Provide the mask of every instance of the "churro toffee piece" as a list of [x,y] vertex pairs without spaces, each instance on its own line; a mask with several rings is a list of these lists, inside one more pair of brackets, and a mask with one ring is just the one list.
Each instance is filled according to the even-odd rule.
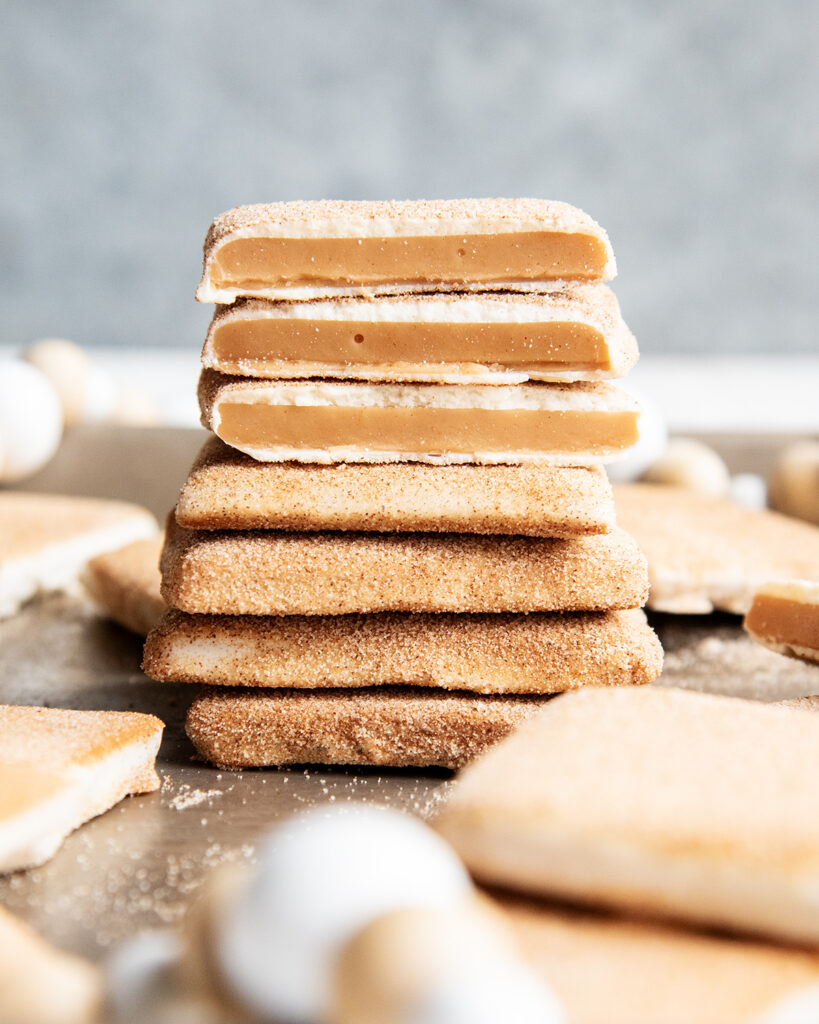
[[339,295],[451,290],[529,289],[558,280],[611,280],[617,271],[608,235],[588,215],[568,204],[536,199],[473,199],[469,200],[361,202],[353,201],[287,202],[238,207],[219,216],[211,225],[205,242],[203,274],[196,296],[200,301],[230,303],[240,296],[305,299]]
[[637,362],[637,344],[622,319],[615,295],[604,285],[577,285],[539,294],[496,293],[407,295],[294,302],[250,299],[217,309],[203,348],[203,365],[224,373],[267,378],[341,378],[380,381],[426,381],[450,383],[518,383],[528,380],[564,382],[622,377]]
[[371,615],[215,616],[169,611],[147,640],[143,668],[152,678],[162,681],[302,689],[357,688],[378,685],[409,685],[488,693],[551,693],[587,686],[642,684],[650,682],[661,672],[662,649],[641,610],[617,612],[503,615],[435,615],[384,613]]
[[306,463],[261,463],[212,437],[203,446],[182,489],[176,511],[177,523],[191,529],[265,529],[307,531],[437,532],[565,537],[609,532],[614,527],[614,504],[610,485],[602,467],[558,467],[538,464],[481,466],[477,465],[430,466],[420,463],[311,465]]
[[286,764],[345,764],[458,768],[501,739],[543,706],[544,697],[450,693],[404,687],[343,691],[241,690],[207,687],[187,711],[186,732],[201,756],[218,767],[230,770]]
[[148,793],[160,787],[154,764],[163,729],[162,721],[148,714],[107,711],[78,711],[35,707],[0,705],[0,871],[10,871],[41,864],[52,856],[69,833],[88,820],[104,812],[129,794]]
[[779,653],[819,663],[819,582],[800,580],[791,580],[783,582],[766,584],[755,592],[750,609],[744,618],[744,627],[751,636],[760,643]]
[[146,509],[128,503],[89,498],[8,491],[0,493],[0,618],[14,613],[24,602],[37,595],[74,587],[81,572],[89,559],[101,553],[116,549],[134,540],[152,536],[158,532],[156,521]]
[[733,698],[654,687],[584,689],[554,698],[538,716],[464,772],[437,822],[439,828],[477,877],[485,883],[602,906],[746,932],[817,947],[819,935],[819,717],[802,711]]
[[261,461],[356,462],[423,462],[432,464],[541,462],[556,465],[586,465],[609,461],[624,453],[639,437],[639,406],[631,396],[606,383],[504,385],[380,384],[325,382],[280,382],[227,377],[208,369],[201,374],[199,394],[203,423],[229,445]]
[[117,550],[95,557],[88,564],[82,578],[83,583],[102,611],[120,625],[144,637],[158,622],[167,608],[160,594],[159,558],[163,543],[163,536],[158,533],[155,537],[136,541]]
[[237,615],[331,615],[382,611],[470,613],[615,610],[642,607],[649,586],[645,560],[632,538],[617,528],[608,534],[566,539],[416,533],[412,534],[339,532],[297,533],[271,531],[189,531],[178,526],[171,515],[161,562],[163,596],[169,605],[190,613]]

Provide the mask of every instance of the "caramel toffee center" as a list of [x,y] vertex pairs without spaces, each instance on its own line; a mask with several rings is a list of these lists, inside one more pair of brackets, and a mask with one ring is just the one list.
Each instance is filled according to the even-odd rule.
[[819,606],[783,596],[763,593],[755,596],[752,606],[746,617],[746,625],[750,631],[774,643],[786,645],[792,645],[819,650]]
[[261,316],[230,318],[213,326],[212,353],[220,365],[236,366],[246,360],[258,363],[281,361],[334,365],[358,364],[371,365],[419,363],[494,364],[534,371],[570,366],[575,369],[609,370],[612,364],[602,333],[592,325],[570,321],[465,323],[428,322],[348,321]]
[[218,288],[253,290],[275,285],[345,286],[353,284],[372,285],[413,285],[434,283],[528,281],[599,278],[604,272],[608,258],[603,240],[591,234],[546,231],[532,231],[463,236],[302,238],[294,237],[245,237],[229,239],[217,248],[208,267],[211,283]]
[[244,402],[227,397],[219,402],[216,432],[227,444],[246,449],[276,448],[309,449],[356,448],[374,452],[440,453],[507,452],[559,452],[605,456],[627,448],[638,440],[638,417],[635,411],[604,412],[587,410],[501,409],[435,407],[305,406]]

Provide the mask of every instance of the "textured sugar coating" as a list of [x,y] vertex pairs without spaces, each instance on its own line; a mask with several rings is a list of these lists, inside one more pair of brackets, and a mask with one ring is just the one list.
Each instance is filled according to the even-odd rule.
[[472,229],[475,233],[532,230],[536,229],[571,233],[583,231],[606,237],[599,225],[580,209],[563,202],[524,198],[487,198],[487,199],[362,201],[327,200],[278,202],[235,207],[218,216],[211,224],[204,244],[205,254],[215,245],[237,235],[263,234],[290,237],[354,237],[365,232],[370,235],[401,234],[411,236],[421,231],[441,234]]
[[164,540],[161,534],[155,537],[137,541],[118,550],[98,556],[89,562],[83,577],[84,584],[107,615],[122,626],[144,636],[155,626],[166,611],[166,605],[160,594],[159,558]]
[[663,485],[633,484],[614,487],[618,523],[633,535],[648,560],[651,589],[648,605],[656,610],[684,614],[705,614],[716,608],[739,614],[748,612],[755,589],[768,582],[796,578],[819,581],[819,528],[770,511],[745,508],[727,499],[708,497],[688,489]]
[[600,467],[513,466],[431,466],[420,464],[340,464],[321,466],[298,463],[263,463],[233,449],[214,436],[205,443],[180,494],[175,515],[180,525],[192,529],[266,529],[308,531],[326,530],[394,532],[442,532],[562,537],[609,532],[614,524],[614,503],[607,477]]
[[283,764],[344,764],[459,768],[506,735],[543,706],[545,698],[518,696],[481,696],[420,691],[407,688],[317,692],[204,689],[187,712],[186,731],[200,755],[220,768],[232,770]]
[[382,614],[359,616],[207,616],[170,611],[147,640],[143,668],[150,677],[163,681],[264,687],[335,688],[399,685],[463,689],[481,693],[552,693],[584,686],[644,684],[658,677],[663,660],[660,644],[640,610],[618,612],[511,615],[464,615]]
[[116,528],[133,522],[148,529],[155,527],[152,516],[144,508],[124,502],[68,496],[47,495],[14,491],[0,492],[0,569],[17,560],[38,555],[47,548],[72,541],[80,536]]
[[598,611],[641,607],[647,594],[646,562],[631,538],[619,529],[604,535],[566,539],[434,534],[280,533],[269,531],[187,531],[170,518],[161,561],[162,594],[168,605],[190,613],[268,615],[316,615],[392,611],[415,612],[469,612]]
[[[813,953],[727,937],[676,930],[640,922],[576,912],[546,905],[506,899],[501,903],[523,956],[555,992],[570,1021],[599,1024],[758,1024],[812,1019],[819,1005],[819,958]],[[796,996],[803,997],[812,990],[812,1015],[767,1017]]]
[[[129,712],[75,710],[9,705],[0,705],[0,764],[13,764],[27,762],[47,764],[49,768],[68,770],[92,766],[130,744],[158,744],[163,722],[151,715]],[[159,787],[159,779],[152,767],[134,781],[134,792],[149,792]]]
[[628,687],[577,691],[555,699],[541,714],[463,774],[437,825],[475,873],[486,882],[598,904],[742,930],[819,946],[819,790],[814,783],[819,767],[819,718],[798,710],[678,690]]
[[[539,293],[477,293],[470,295],[448,293],[407,294],[381,297],[353,297],[295,302],[245,299],[217,307],[202,350],[202,366],[224,373],[269,378],[310,377],[335,377],[372,380],[430,380],[453,383],[517,383],[527,380],[563,381],[595,380],[623,377],[638,359],[637,343],[623,321],[615,294],[605,285],[574,284]],[[334,363],[282,357],[273,347],[262,354],[224,359],[215,348],[215,336],[223,326],[280,320],[311,322],[318,338],[324,324],[424,325],[445,324],[490,329],[492,324],[544,325],[556,322],[583,325],[596,331],[605,351],[607,366],[601,369],[564,361],[563,354],[555,365],[523,370],[499,360],[494,364],[471,356],[469,342],[465,340],[460,361],[430,359],[419,363],[397,349],[389,362],[366,363],[352,358]],[[555,355],[546,341],[531,344],[531,361],[546,363]]]

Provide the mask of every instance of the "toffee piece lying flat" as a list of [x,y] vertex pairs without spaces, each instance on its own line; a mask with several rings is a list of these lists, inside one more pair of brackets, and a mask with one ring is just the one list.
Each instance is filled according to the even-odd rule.
[[641,684],[651,682],[660,672],[662,661],[661,645],[639,609],[619,612],[510,615],[453,615],[397,614],[269,617],[191,615],[171,610],[147,639],[143,668],[149,676],[160,681],[303,689],[322,688],[357,688],[378,685],[409,685],[490,693],[553,693],[584,686]]
[[342,201],[285,202],[238,207],[221,215],[212,223],[205,242],[203,274],[196,296],[202,302],[232,303],[238,296],[307,299],[327,296],[445,290],[528,289],[557,280],[609,280],[616,275],[614,256],[607,235],[588,215],[568,204],[536,199],[470,199],[464,200],[372,202]]
[[248,690],[204,688],[187,713],[186,732],[201,756],[219,768],[232,770],[286,764],[348,764],[408,767],[461,767],[519,726],[526,718],[539,710],[548,698],[527,696],[457,694],[410,688],[379,688],[350,691],[326,690],[321,692]]
[[556,465],[586,465],[609,461],[623,454],[639,439],[639,406],[631,396],[606,383],[492,385],[376,384],[313,381],[283,382],[231,377],[204,369],[198,391],[203,424],[231,446],[261,461],[354,462],[424,462],[433,464],[538,462]]
[[444,383],[519,383],[528,380],[566,382],[622,377],[636,363],[637,344],[623,321],[614,293],[604,285],[578,285],[538,294],[509,293],[406,295],[366,299],[350,298],[304,302],[241,301],[218,309],[210,326],[202,354],[203,365],[223,373],[266,378],[339,378],[379,381],[422,381]]
[[770,511],[743,507],[728,499],[710,497],[682,487],[647,484],[622,484],[614,487],[618,523],[632,534],[648,559],[651,590],[647,604],[654,610],[683,614],[707,614],[716,608],[738,614],[748,612],[756,588],[769,582],[792,579],[819,579],[819,527]]
[[819,663],[819,582],[800,580],[791,580],[786,582],[765,584],[755,592],[750,609],[744,618],[744,627],[751,637],[778,653]]
[[774,1024],[804,1024],[819,1017],[819,961],[814,952],[724,936],[697,933],[644,922],[574,911],[541,903],[505,900],[501,903],[523,956],[558,996],[570,1021],[585,1024]]
[[155,519],[145,508],[123,502],[9,491],[0,493],[0,617],[14,613],[25,601],[40,593],[60,590],[74,586],[82,569],[91,557],[120,547],[134,540],[156,534],[158,529]]
[[176,511],[177,523],[191,529],[261,529],[311,531],[438,532],[566,537],[610,532],[614,525],[614,503],[609,481],[601,467],[555,467],[536,464],[484,466],[470,465],[436,466],[414,463],[357,465],[343,463],[321,466],[298,463],[263,463],[241,453],[212,436],[202,448],[180,493]]
[[617,528],[608,534],[563,540],[519,537],[485,537],[462,534],[296,533],[265,531],[187,531],[170,517],[160,567],[163,575],[162,594],[168,605],[190,613],[234,615],[330,615],[384,611],[421,612],[467,612],[596,611],[635,608],[644,605],[648,583],[645,559],[630,536]]
[[541,713],[463,774],[436,824],[477,877],[488,884],[766,936],[819,947],[819,739],[819,717],[801,711],[732,698],[651,687],[585,689],[554,698]]
[[89,562],[82,578],[84,585],[101,609],[115,622],[144,637],[159,621],[167,609],[160,592],[159,558],[163,543],[162,534],[155,537],[137,541],[120,549],[96,557]]
[[152,715],[109,711],[79,711],[34,707],[0,705],[0,871],[10,871],[41,864],[50,858],[71,831],[113,806],[127,795],[150,792],[160,787],[154,764],[164,724]]

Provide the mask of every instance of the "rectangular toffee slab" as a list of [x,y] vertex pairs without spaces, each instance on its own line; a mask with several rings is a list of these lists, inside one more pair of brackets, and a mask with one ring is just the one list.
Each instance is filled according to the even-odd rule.
[[607,534],[567,539],[415,533],[409,534],[336,532],[302,533],[267,531],[191,531],[181,528],[170,515],[161,563],[163,596],[169,606],[188,612],[227,615],[332,615],[386,611],[421,612],[467,612],[600,611],[641,607],[647,597],[648,579],[645,559],[632,538],[618,528]]
[[494,464],[535,462],[556,465],[588,465],[609,461],[625,453],[639,438],[639,406],[631,396],[606,383],[504,385],[378,384],[315,381],[285,382],[230,377],[204,369],[198,391],[203,424],[231,446],[262,461],[349,462],[422,462],[441,465],[464,463]]
[[477,465],[432,466],[421,463],[312,465],[294,462],[273,463],[259,462],[212,437],[203,446],[180,493],[176,511],[177,522],[188,529],[261,529],[306,531],[339,530],[346,531],[471,533],[563,537],[610,532],[614,525],[614,505],[611,486],[602,467],[558,467],[538,464],[481,466]]
[[230,303],[240,296],[305,299],[348,294],[369,294],[442,290],[533,289],[556,280],[611,280],[617,271],[607,234],[584,212],[565,203],[533,199],[472,199],[468,200],[367,202],[322,201],[277,203],[239,207],[222,214],[212,223],[205,242],[203,274],[197,293],[198,301]]
[[637,344],[624,323],[615,296],[605,285],[576,284],[537,294],[487,293],[466,295],[454,293],[354,298],[295,302],[248,299],[217,308],[202,353],[203,366],[225,373],[275,379],[318,377],[381,381],[424,381],[450,383],[518,383],[528,380],[566,382],[623,377],[637,360]]

